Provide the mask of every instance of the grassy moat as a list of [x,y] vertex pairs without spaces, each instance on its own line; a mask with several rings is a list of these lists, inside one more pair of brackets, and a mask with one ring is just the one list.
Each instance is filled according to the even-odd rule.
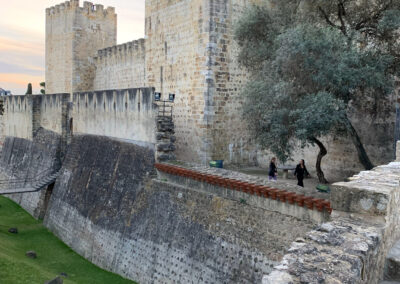
[[[63,278],[64,283],[114,283],[134,283],[115,274],[102,270],[74,252],[67,246],[44,227],[41,222],[34,219],[23,209],[19,205],[4,197],[0,196],[0,283],[5,284],[42,284],[49,280],[53,279],[64,272],[67,276]],[[25,256],[25,252],[32,250],[37,253],[37,259],[31,259]],[[12,227],[18,228],[18,234],[12,234],[7,231]]]

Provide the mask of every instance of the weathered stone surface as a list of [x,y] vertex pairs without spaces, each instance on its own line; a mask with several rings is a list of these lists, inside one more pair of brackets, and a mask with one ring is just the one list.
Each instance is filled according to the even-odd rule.
[[46,80],[46,93],[69,93],[80,91],[92,90],[94,82],[95,70],[93,63],[93,58],[100,49],[116,45],[117,28],[116,24],[117,17],[113,8],[109,8],[100,10],[96,10],[91,7],[91,3],[87,2],[86,7],[79,7],[79,1],[70,1],[70,5],[66,5],[62,8],[57,6],[46,9],[46,72],[45,76]]
[[387,165],[379,166],[370,171],[363,171],[351,178],[349,182],[343,182],[335,183],[332,187],[331,199],[333,208],[340,211],[366,213],[376,215],[385,215],[389,213],[388,207],[393,199],[393,192],[399,187],[400,173],[400,162],[393,162]]
[[170,143],[159,143],[161,144],[157,144],[157,151],[166,152],[170,151],[174,151],[175,149],[175,148],[174,144]]
[[105,136],[153,144],[156,142],[155,135],[157,130],[156,125],[156,108],[153,103],[154,91],[152,88],[133,88],[131,89],[110,89],[106,91],[82,92],[77,92],[72,95],[73,108],[71,116],[73,117],[73,132],[78,133]]
[[29,258],[36,259],[37,257],[37,255],[35,251],[27,251],[25,255]]
[[[0,155],[0,179],[17,179],[22,180],[32,178],[39,176],[44,172],[50,170],[56,171],[61,165],[61,136],[57,133],[40,128],[32,140],[14,137],[7,137],[4,144],[3,149]],[[33,216],[37,218],[44,215],[43,206],[45,191],[23,194],[19,194],[7,195],[12,199],[19,204]],[[23,187],[23,184],[18,185]]]
[[[257,208],[228,199],[195,191],[158,180],[151,180],[149,173],[153,172],[154,154],[149,149],[101,137],[87,136],[74,137],[71,148],[75,150],[69,154],[63,166],[62,173],[55,186],[49,207],[50,212],[44,220],[46,226],[76,251],[96,264],[102,267],[142,283],[182,282],[213,283],[251,283],[260,282],[263,274],[269,273],[274,265],[278,263],[291,241],[306,234],[312,225],[287,216]],[[101,150],[103,155],[95,155]]]
[[385,268],[385,272],[384,279],[386,280],[395,281],[399,281],[400,283],[400,241],[397,241],[394,246],[390,249],[386,259]]
[[[397,278],[398,272],[396,260],[400,254],[396,251],[399,245],[392,246],[400,237],[400,220],[399,215],[400,197],[400,163],[396,162],[384,166],[380,166],[370,171],[362,172],[345,183],[335,184],[331,194],[334,208],[331,222],[322,225],[308,234],[304,242],[294,243],[279,265],[275,267],[276,273],[264,277],[264,281],[272,281],[274,275],[281,275],[290,274],[292,278],[291,283],[358,283],[378,283],[383,279],[386,254],[391,249],[386,260],[386,274]],[[368,209],[362,200],[367,198],[371,200]],[[347,211],[346,213],[337,211],[337,209]],[[389,270],[391,265],[394,270]]]
[[174,160],[176,159],[176,156],[172,153],[158,153],[157,156],[157,161],[162,162]]

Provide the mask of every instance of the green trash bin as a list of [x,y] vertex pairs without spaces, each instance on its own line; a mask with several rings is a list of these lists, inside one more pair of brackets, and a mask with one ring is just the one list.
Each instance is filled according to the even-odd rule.
[[209,165],[210,167],[219,168],[223,168],[223,160],[212,160],[214,161],[210,161]]
[[319,183],[316,187],[316,189],[320,192],[329,193],[330,191],[330,189],[328,185],[320,184]]

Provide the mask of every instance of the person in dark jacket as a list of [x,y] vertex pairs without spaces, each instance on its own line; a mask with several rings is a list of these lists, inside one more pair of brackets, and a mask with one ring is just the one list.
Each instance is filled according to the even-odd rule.
[[273,157],[270,162],[268,176],[269,181],[270,180],[272,180],[276,181],[277,179],[277,172],[276,159],[277,158]]
[[303,180],[305,176],[309,176],[309,174],[306,168],[305,163],[303,158],[298,165],[296,167],[294,174],[297,177],[298,183],[299,186],[304,187]]

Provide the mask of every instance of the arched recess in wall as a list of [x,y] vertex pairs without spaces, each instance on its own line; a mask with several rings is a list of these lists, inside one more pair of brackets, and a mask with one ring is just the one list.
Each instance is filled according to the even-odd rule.
[[73,135],[73,118],[70,118],[69,121],[69,130],[71,135]]
[[53,192],[53,187],[54,189],[55,182],[54,182],[47,186],[44,199],[43,206],[40,211],[38,218],[41,220],[43,220],[47,212],[48,207],[51,196]]

